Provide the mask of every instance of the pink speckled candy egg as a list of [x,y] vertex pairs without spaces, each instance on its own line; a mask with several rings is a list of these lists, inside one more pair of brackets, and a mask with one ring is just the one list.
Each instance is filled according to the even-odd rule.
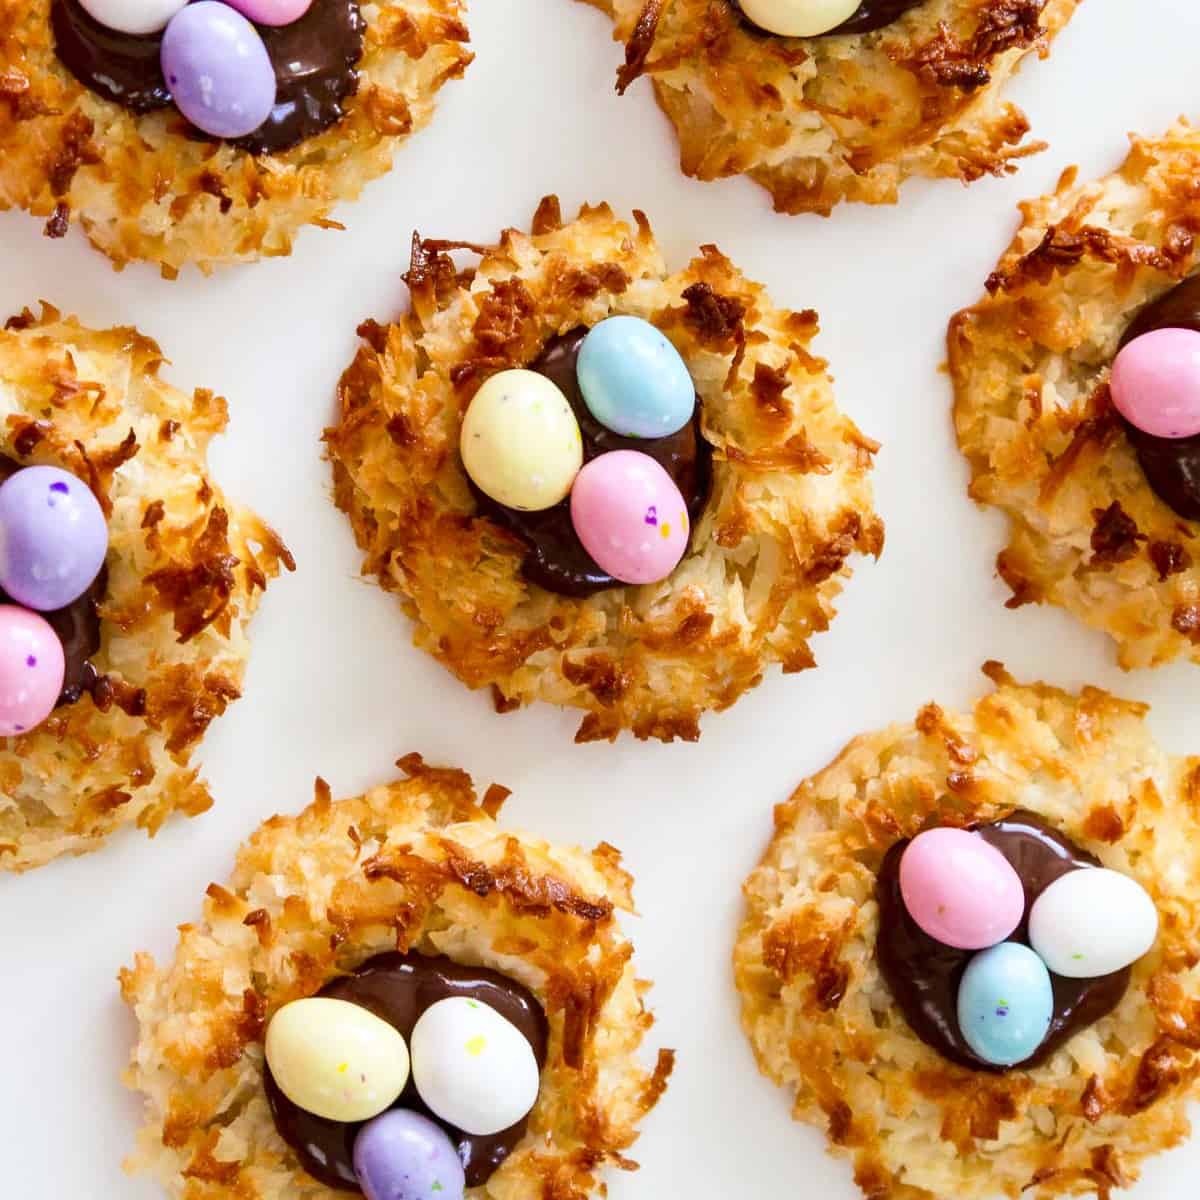
[[585,465],[575,479],[570,504],[573,527],[585,549],[602,569],[617,580],[631,585],[659,582],[670,574],[688,548],[690,529],[686,508],[681,492],[664,468],[653,458],[637,451],[621,450],[600,455]]
[[899,878],[902,897],[910,916],[926,934],[947,946],[967,950],[983,950],[1006,940],[1017,927],[1024,915],[1025,899],[1022,881],[1003,854],[977,834],[962,829],[937,828],[918,835],[904,851],[900,864]]
[[45,619],[32,611],[12,605],[1,605],[0,610],[0,737],[19,736],[30,731],[42,723],[54,709],[62,690],[65,671],[64,651],[58,636]]
[[1121,349],[1113,363],[1110,388],[1114,405],[1130,424],[1147,434],[1164,439],[1180,439],[1200,434],[1200,332],[1179,328],[1166,328],[1150,332],[1134,339]]
[[293,23],[306,15],[314,0],[226,0],[230,5],[256,24],[266,26],[285,26]]

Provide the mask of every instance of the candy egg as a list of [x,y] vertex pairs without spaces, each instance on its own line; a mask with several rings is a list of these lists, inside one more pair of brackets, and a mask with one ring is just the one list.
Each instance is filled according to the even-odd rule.
[[1200,332],[1179,328],[1166,328],[1153,331],[1133,339],[1120,350],[1113,363],[1110,381],[1110,390],[1114,406],[1136,428],[1156,437],[1171,439],[1190,437],[1200,433]]
[[51,626],[39,615],[17,606],[3,605],[0,609],[0,736],[9,737],[26,733],[42,723],[52,712],[61,694],[65,672],[65,659],[61,642]]
[[480,490],[503,506],[524,511],[542,511],[565,499],[582,464],[582,441],[578,422],[563,392],[546,377],[529,370],[506,370],[491,377],[477,390],[464,417],[460,437],[460,450],[465,469]]
[[1024,889],[1018,874],[1001,853],[976,834],[961,829],[937,828],[918,835],[903,852],[899,873],[901,893],[910,916],[927,935],[948,946],[970,950],[983,949],[1003,941],[1016,929],[1024,913]]
[[690,534],[688,513],[680,491],[664,468],[654,459],[640,452],[623,450],[600,455],[582,468],[572,490],[570,510],[574,529],[587,552],[602,569],[616,579],[629,584],[650,584],[668,577],[687,550]]
[[80,0],[82,7],[100,24],[109,29],[133,35],[147,35],[163,29],[189,0]]
[[36,466],[16,472],[0,488],[0,585],[14,601],[40,612],[52,612],[73,602],[92,585],[104,562],[108,547],[108,526],[103,512],[92,490],[76,476],[54,467]]
[[538,1098],[540,1072],[533,1048],[519,1030],[489,1005],[464,997],[451,997],[433,1005],[419,1018],[411,1037],[413,1079],[421,1099],[435,1115],[457,1129],[475,1136],[491,1135],[512,1127],[529,1113]]
[[836,28],[856,12],[860,5],[860,0],[740,0],[741,8],[749,20],[764,30],[784,36],[807,37],[820,35]]
[[442,1128],[422,1115],[398,1107],[376,1117],[359,1131],[354,1145],[353,1158],[356,1176],[367,1200],[464,1200],[465,1173],[456,1148]]
[[1158,933],[1158,912],[1151,897],[1134,878],[1106,868],[1090,868],[1068,872],[1045,889],[1035,901],[1030,913],[1029,936],[1031,944],[1052,972],[1067,978],[1094,978],[1113,973],[1132,964],[1152,948]]
[[968,965],[960,983],[957,1006],[960,1031],[973,1052],[983,1061],[999,1066],[1013,1066],[1031,1057],[1041,1045],[1049,1030],[1053,1013],[1053,987],[1047,967],[1034,952],[1024,945],[1006,942],[977,954]]
[[289,25],[300,19],[312,5],[313,0],[226,0],[235,8],[255,24],[275,27]]
[[599,423],[622,436],[657,438],[677,432],[692,418],[695,406],[695,386],[687,367],[674,345],[651,323],[631,316],[615,316],[600,322],[584,337],[577,360],[577,379],[587,407]]
[[278,1088],[297,1106],[322,1118],[345,1122],[365,1121],[391,1106],[402,1092],[409,1078],[409,1054],[403,1037],[394,1027],[359,1005],[331,998],[315,997],[288,1003],[276,1013],[267,1030],[265,1049],[267,1062]]
[[275,105],[276,73],[259,32],[240,12],[217,0],[199,0],[184,7],[168,24],[161,46],[162,71],[175,104],[186,118],[200,130],[217,138],[239,138],[261,127]]

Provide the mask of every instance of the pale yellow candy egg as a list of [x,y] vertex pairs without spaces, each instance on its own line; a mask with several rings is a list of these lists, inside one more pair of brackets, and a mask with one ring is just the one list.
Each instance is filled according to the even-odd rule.
[[578,422],[563,392],[546,377],[529,370],[506,370],[489,378],[473,397],[462,424],[460,450],[465,469],[478,488],[501,505],[524,511],[539,511],[554,506],[566,497],[582,464],[582,441]]
[[740,6],[749,20],[768,32],[790,37],[810,37],[829,32],[847,20],[859,8],[860,0],[740,0]]
[[315,997],[292,1002],[279,1010],[268,1026],[265,1045],[266,1061],[280,1090],[297,1106],[320,1117],[341,1122],[356,1122],[370,1119],[394,1104],[408,1082],[410,1063],[406,1041],[394,1027],[358,1005],[332,998]]

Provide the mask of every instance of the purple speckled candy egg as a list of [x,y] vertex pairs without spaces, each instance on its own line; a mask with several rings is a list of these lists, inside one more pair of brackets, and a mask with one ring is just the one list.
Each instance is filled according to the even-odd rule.
[[313,0],[227,0],[230,4],[255,24],[276,27],[289,25],[303,17],[312,5]]
[[51,612],[69,605],[89,588],[103,565],[108,547],[108,527],[103,511],[88,485],[73,475],[56,467],[36,466],[16,472],[0,488],[0,586],[15,602],[40,612]]
[[569,505],[574,529],[587,552],[603,570],[616,579],[629,584],[651,584],[665,579],[680,561],[689,544],[690,528],[684,498],[668,473],[655,459],[638,451],[620,450],[600,455],[586,464],[576,477]]
[[174,102],[186,118],[201,131],[218,138],[237,138],[249,134],[264,124],[274,105],[276,93],[276,74],[261,36],[248,19],[229,5],[212,0],[199,0],[186,6],[173,18],[162,37],[161,68]]
[[353,1160],[358,1181],[367,1200],[463,1200],[466,1176],[455,1146],[441,1127],[420,1114],[404,1109],[392,1109],[372,1120],[361,1129],[355,1141]]
[[19,736],[32,730],[46,719],[54,709],[62,689],[65,671],[64,651],[58,636],[44,618],[26,609],[11,605],[0,605],[0,737]]

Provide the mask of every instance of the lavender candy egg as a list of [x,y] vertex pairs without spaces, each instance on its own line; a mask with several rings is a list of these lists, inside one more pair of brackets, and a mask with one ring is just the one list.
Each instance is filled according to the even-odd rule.
[[392,1109],[369,1122],[358,1132],[353,1151],[354,1168],[361,1188],[367,1200],[463,1200],[466,1176],[455,1146],[441,1127],[420,1114],[404,1109]]
[[229,5],[212,0],[199,0],[184,7],[168,24],[161,46],[161,68],[176,106],[191,123],[206,134],[220,138],[245,137],[261,126],[273,110],[276,94],[276,74],[262,38],[249,20]]
[[102,568],[108,549],[108,526],[103,512],[92,490],[76,476],[55,467],[35,466],[16,472],[0,488],[0,586],[15,602],[40,612],[52,612],[70,605],[89,588]]

